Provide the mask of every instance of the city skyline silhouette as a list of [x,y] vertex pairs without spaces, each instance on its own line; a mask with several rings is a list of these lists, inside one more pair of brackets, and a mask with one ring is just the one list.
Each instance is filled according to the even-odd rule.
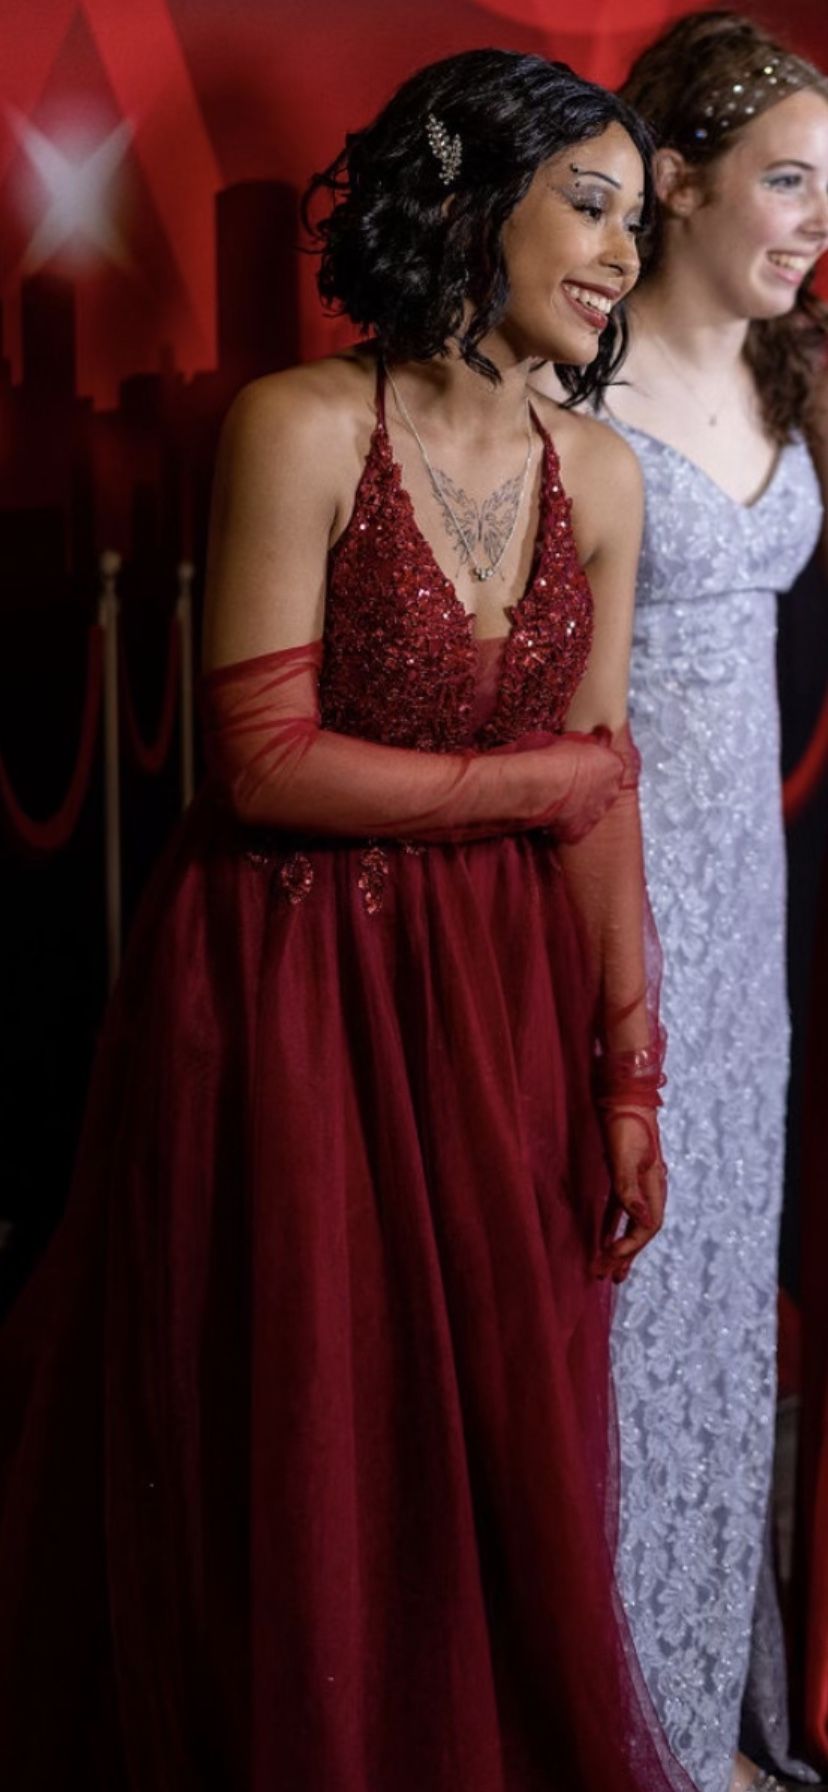
[[5,605],[44,599],[89,581],[102,548],[114,547],[127,559],[168,567],[182,557],[200,557],[205,537],[212,460],[221,420],[235,392],[247,381],[295,362],[300,354],[298,272],[298,195],[284,181],[252,180],[232,183],[215,193],[214,210],[217,363],[187,376],[177,368],[172,347],[159,339],[156,369],[138,368],[119,381],[116,405],[100,407],[78,389],[77,282],[70,274],[47,267],[20,282],[22,374],[15,383],[0,331],[0,557]]

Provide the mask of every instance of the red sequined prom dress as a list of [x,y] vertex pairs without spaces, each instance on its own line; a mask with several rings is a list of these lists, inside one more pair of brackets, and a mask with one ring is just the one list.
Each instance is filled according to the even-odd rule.
[[592,827],[588,784],[570,778],[569,805],[537,804],[533,766],[565,763],[564,715],[589,653],[592,601],[575,553],[553,445],[545,437],[538,535],[531,577],[505,641],[484,649],[416,526],[380,413],[349,526],[331,557],[324,641],[222,670],[204,681],[210,777],[145,900],[103,1038],[68,1213],[1,1341],[0,1779],[14,1792],[576,1792],[690,1792],[655,1726],[627,1639],[611,1576],[613,1486],[608,1358],[609,1284],[592,1273],[608,1188],[592,1084],[599,1002],[645,950],[628,932],[645,911],[634,779]]

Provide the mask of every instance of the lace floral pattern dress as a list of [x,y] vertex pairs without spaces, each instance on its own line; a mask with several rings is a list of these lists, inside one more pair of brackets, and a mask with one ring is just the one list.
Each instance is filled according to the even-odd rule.
[[[785,981],[785,885],[775,661],[776,594],[789,588],[815,548],[822,516],[816,475],[801,441],[784,448],[766,490],[750,508],[738,505],[683,455],[645,433],[611,420],[639,455],[646,483],[646,515],[632,659],[631,718],[642,761],[642,806],[648,881],[665,960],[664,1010],[668,1047],[663,1139],[670,1189],[665,1228],[621,1292],[614,1329],[613,1356],[621,1428],[622,1512],[619,1573],[642,1667],[673,1747],[704,1792],[726,1792],[738,1737],[764,1537],[773,1441],[777,1279],[789,1031]],[[757,1617],[752,1693],[770,1749],[785,1747],[784,1672],[773,1592],[766,1584]]]

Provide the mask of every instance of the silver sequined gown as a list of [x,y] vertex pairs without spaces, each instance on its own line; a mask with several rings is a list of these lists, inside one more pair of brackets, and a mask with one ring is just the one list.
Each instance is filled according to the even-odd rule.
[[[619,1302],[613,1349],[620,1414],[623,1488],[620,1575],[642,1666],[672,1746],[702,1792],[726,1792],[738,1738],[768,1497],[774,1415],[777,1236],[781,1202],[788,1035],[784,958],[785,864],[781,809],[775,654],[776,594],[790,587],[815,547],[822,516],[818,486],[806,448],[798,441],[783,451],[767,489],[751,507],[738,505],[684,455],[640,431],[615,423],[637,452],[645,476],[646,514],[632,662],[631,713],[643,764],[642,796],[648,881],[665,960],[663,1011],[669,1038],[663,1135],[670,1180],[667,1225],[637,1266]],[[777,1716],[784,1743],[784,1716],[773,1711],[781,1659],[773,1615],[763,1611],[751,1675],[770,1730]]]

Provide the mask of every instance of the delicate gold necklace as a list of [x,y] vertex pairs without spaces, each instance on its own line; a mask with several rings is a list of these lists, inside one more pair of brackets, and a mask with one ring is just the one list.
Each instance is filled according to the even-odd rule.
[[390,370],[386,368],[386,373],[400,414],[415,439],[437,500],[451,523],[465,551],[472,574],[480,583],[491,579],[501,564],[514,535],[525,492],[534,443],[532,430],[530,406],[528,396],[526,402],[527,451],[513,519],[499,550],[487,566],[480,564],[476,559],[464,529],[443,489],[441,477],[433,466],[423,441],[398,389]]
[[667,348],[660,336],[653,334],[650,338],[655,344],[665,361],[704,417],[708,427],[717,427],[719,419],[719,408],[711,412],[708,407],[700,397],[690,381],[686,377],[672,355]]

